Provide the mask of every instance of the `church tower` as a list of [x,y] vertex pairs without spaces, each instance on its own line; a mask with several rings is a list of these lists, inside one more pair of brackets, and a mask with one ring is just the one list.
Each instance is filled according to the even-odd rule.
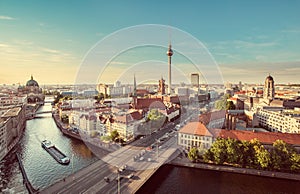
[[161,79],[160,78],[159,83],[158,94],[164,95],[165,93],[165,81],[162,76]]
[[274,99],[275,93],[274,81],[273,77],[269,75],[266,79],[265,81],[264,90],[263,97],[265,100],[269,100],[269,101]]

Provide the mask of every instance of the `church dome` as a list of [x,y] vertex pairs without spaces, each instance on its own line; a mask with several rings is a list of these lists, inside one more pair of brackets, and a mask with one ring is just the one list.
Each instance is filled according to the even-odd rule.
[[31,79],[27,81],[26,86],[34,86],[39,87],[38,82],[33,79],[33,76],[31,76]]

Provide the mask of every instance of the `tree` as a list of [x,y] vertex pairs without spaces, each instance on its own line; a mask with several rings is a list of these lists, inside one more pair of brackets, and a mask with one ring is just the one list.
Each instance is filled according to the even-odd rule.
[[239,163],[239,159],[241,154],[240,152],[240,148],[239,141],[235,139],[228,138],[225,142],[226,148],[226,150],[223,150],[226,152],[227,158],[226,157],[226,162],[230,163],[235,164]]
[[241,141],[240,144],[240,153],[241,153],[239,157],[239,162],[238,162],[242,167],[246,167],[247,166],[251,167],[255,166],[255,151],[252,143],[248,141]]
[[193,162],[197,162],[199,159],[200,158],[198,149],[196,147],[192,147],[189,151],[188,154],[188,158]]
[[112,140],[111,137],[112,136],[102,136],[100,137],[101,141],[108,142]]
[[209,149],[207,150],[206,151],[202,157],[203,157],[204,162],[207,162],[214,161],[214,157],[212,151]]
[[284,169],[291,169],[292,164],[292,160],[291,159],[293,154],[297,152],[296,151],[291,145],[287,144],[282,140],[276,140],[273,144],[273,148],[271,152],[272,166],[273,168],[277,170]]
[[226,139],[218,138],[213,144],[210,149],[209,149],[213,157],[212,156],[212,161],[216,163],[217,164],[224,164],[222,163],[226,162],[227,157],[226,148]]
[[232,101],[226,101],[226,110],[234,110],[236,107]]
[[151,109],[148,113],[147,120],[150,124],[151,131],[152,129],[153,131],[161,127],[162,127],[166,120],[166,116],[162,113],[157,110],[159,109]]
[[300,169],[300,154],[294,153],[293,153],[291,157],[292,166],[291,164],[290,170],[295,171],[299,171]]
[[68,124],[69,122],[69,116],[65,114],[64,113],[61,117],[62,122]]
[[118,134],[117,130],[113,130],[115,131],[112,131],[110,135],[111,139],[111,140],[116,142],[119,137],[119,132]]
[[224,94],[226,95],[222,96],[220,100],[216,101],[215,106],[216,109],[221,110],[230,110],[235,109],[235,106],[232,101],[228,101],[228,100],[230,97],[230,95],[228,94]]
[[254,160],[255,166],[260,168],[265,169],[269,168],[271,164],[271,157],[269,152],[265,148],[257,139],[254,139],[249,142],[252,144],[252,145],[255,152],[255,156]]

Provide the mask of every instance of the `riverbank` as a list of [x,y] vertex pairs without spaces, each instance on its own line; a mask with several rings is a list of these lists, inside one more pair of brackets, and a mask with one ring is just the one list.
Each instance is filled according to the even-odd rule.
[[281,172],[268,171],[264,170],[260,170],[248,168],[240,168],[231,166],[219,165],[203,163],[194,163],[190,162],[188,158],[184,157],[177,157],[168,164],[170,164],[175,166],[192,168],[196,168],[208,170],[220,171],[234,173],[245,174],[250,175],[267,177],[292,180],[300,181],[300,174],[287,173]]

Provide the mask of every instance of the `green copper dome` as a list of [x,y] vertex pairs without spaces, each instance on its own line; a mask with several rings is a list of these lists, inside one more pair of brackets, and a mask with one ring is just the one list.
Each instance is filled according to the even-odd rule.
[[31,76],[31,79],[27,81],[26,86],[34,86],[39,87],[38,82],[33,79],[33,76]]

